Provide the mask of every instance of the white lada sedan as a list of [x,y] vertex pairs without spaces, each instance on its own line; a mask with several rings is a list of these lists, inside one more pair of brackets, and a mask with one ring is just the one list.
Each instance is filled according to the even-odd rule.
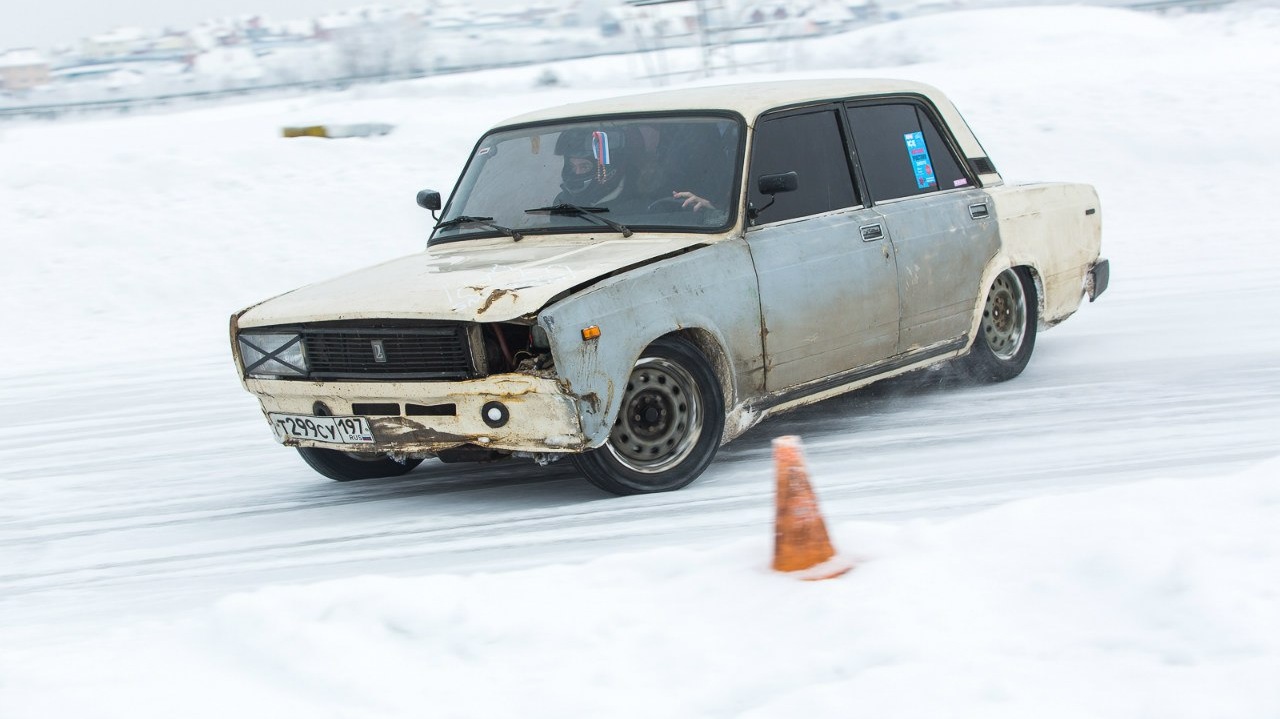
[[669,491],[688,485],[712,463],[718,447],[769,415],[950,359],[979,381],[1007,380],[1019,374],[1031,357],[1037,331],[1054,326],[1107,288],[1109,264],[1101,258],[1098,196],[1089,185],[1054,183],[1007,185],[955,107],[935,88],[901,80],[836,80],[753,84],[662,92],[572,105],[514,117],[482,135],[447,202],[427,189],[417,199],[438,220],[424,251],[293,291],[236,313],[231,320],[232,349],[246,389],[257,396],[273,433],[321,474],[340,481],[402,475],[430,456],[449,462],[523,458],[543,463],[569,457],[591,483],[617,494]]

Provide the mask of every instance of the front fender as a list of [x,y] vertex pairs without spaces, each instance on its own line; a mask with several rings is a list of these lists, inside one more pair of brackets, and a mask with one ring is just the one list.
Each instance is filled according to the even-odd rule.
[[[722,357],[708,357],[721,380],[729,407],[763,390],[763,368],[759,294],[750,254],[742,239],[729,239],[614,276],[559,301],[541,312],[538,319],[548,334],[558,377],[578,402],[582,430],[591,448],[606,442],[631,370],[645,348],[659,337],[682,330],[704,331],[722,350]],[[601,333],[597,339],[583,340],[582,329],[596,325]]]

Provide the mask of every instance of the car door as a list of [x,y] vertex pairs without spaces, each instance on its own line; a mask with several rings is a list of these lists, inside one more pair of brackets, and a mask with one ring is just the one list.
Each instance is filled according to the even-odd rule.
[[875,209],[880,213],[897,259],[897,281],[900,304],[898,354],[963,340],[969,330],[976,301],[981,291],[981,274],[998,249],[999,237],[989,198],[958,160],[953,141],[939,130],[943,127],[924,100],[904,98],[846,104],[846,112],[853,137],[858,165]]
[[[882,360],[894,353],[898,338],[898,295],[894,253],[876,213],[866,207],[854,183],[844,125],[838,105],[827,105],[767,115],[756,122],[748,172],[749,214],[757,214],[745,234],[759,282],[766,372],[766,390],[772,392]],[[762,176],[795,171],[798,179],[797,190],[768,197],[757,191]]]

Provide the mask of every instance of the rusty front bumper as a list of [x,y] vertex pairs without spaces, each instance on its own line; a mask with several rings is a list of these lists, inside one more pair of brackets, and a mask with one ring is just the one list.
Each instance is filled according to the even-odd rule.
[[349,451],[424,455],[468,444],[502,450],[536,453],[581,451],[585,446],[576,399],[566,393],[557,380],[518,374],[509,374],[456,382],[363,382],[245,379],[245,387],[260,400],[264,414],[271,412],[304,415],[363,416],[369,422],[375,444],[339,444],[276,436],[286,445],[319,447]]

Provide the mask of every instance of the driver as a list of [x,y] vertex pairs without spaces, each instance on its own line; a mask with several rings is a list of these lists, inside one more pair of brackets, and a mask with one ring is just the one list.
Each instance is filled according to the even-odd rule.
[[627,183],[625,133],[620,131],[590,130],[583,128],[571,128],[562,132],[556,141],[555,154],[563,156],[560,191],[555,200],[555,204],[566,203],[582,206],[600,206],[621,196]]
[[631,212],[652,212],[659,203],[696,212],[717,209],[711,202],[688,190],[661,190],[652,165],[658,162],[651,152],[644,151],[657,139],[646,136],[642,130],[602,129],[594,130],[578,127],[564,130],[556,140],[555,154],[563,157],[560,191],[554,200],[555,204],[567,203],[582,206],[608,207],[616,211]]

